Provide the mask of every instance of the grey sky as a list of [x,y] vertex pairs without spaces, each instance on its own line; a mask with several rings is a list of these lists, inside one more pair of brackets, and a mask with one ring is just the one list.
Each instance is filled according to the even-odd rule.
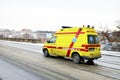
[[113,25],[115,25],[115,21],[118,19],[120,19],[120,0],[0,0],[0,28],[4,28],[20,30],[20,29],[27,28],[34,30],[55,30],[59,29],[62,25],[72,26],[76,26],[87,25],[87,24],[94,25],[98,30],[100,25],[104,26],[108,26],[108,28],[113,29],[114,29]]

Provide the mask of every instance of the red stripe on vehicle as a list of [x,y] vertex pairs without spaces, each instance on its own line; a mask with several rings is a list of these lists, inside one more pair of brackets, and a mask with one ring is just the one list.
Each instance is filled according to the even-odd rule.
[[54,46],[45,46],[43,47],[52,48],[57,48]]
[[[88,50],[79,48],[72,48],[73,44],[74,45],[73,41],[70,46],[71,46],[71,48],[69,47],[67,50],[69,51],[66,53],[69,53],[68,57],[70,54],[71,50],[75,50],[80,51],[88,52]],[[64,47],[60,47],[50,46],[43,46],[49,48],[50,48],[63,49],[64,49]],[[67,48],[67,47],[66,46],[66,48]]]
[[73,48],[74,42],[72,42],[69,47],[68,52],[67,50],[67,55],[65,56],[69,57],[71,50],[72,46]]
[[[61,32],[59,33],[55,33],[58,34],[77,34],[79,32]],[[85,32],[80,32],[81,34],[85,34]]]
[[58,34],[76,34],[78,32],[61,32],[59,33],[55,33]]
[[57,47],[57,49],[63,49],[63,47]]
[[[71,43],[67,52],[67,55],[65,56],[69,57],[71,50],[72,46],[73,48],[74,42],[71,42]],[[79,29],[75,36],[77,39],[80,34],[81,32],[81,29]]]
[[91,45],[83,45],[81,46],[86,48],[84,49],[88,49],[88,47],[100,47],[100,45],[98,44],[93,45],[95,44]]

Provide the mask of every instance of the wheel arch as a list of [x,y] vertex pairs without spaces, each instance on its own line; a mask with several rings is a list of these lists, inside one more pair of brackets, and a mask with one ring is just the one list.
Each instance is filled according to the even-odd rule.
[[45,50],[49,50],[47,48],[43,48],[43,53]]
[[84,58],[81,56],[79,52],[72,52],[71,58],[73,59],[73,56],[74,54],[78,54],[80,58],[80,62],[84,62]]
[[72,52],[71,57],[72,58],[74,54],[77,54],[81,57],[79,53],[80,52]]

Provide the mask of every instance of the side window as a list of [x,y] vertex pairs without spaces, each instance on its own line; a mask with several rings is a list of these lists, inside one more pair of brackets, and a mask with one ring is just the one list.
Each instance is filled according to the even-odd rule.
[[96,44],[100,43],[99,42],[99,40],[97,36],[95,38]]
[[55,43],[56,42],[56,38],[58,37],[54,36],[47,42],[50,43]]

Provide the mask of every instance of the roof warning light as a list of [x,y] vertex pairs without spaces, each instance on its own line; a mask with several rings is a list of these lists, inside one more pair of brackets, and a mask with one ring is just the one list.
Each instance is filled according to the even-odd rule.
[[62,28],[71,28],[73,27],[67,26],[62,26]]

